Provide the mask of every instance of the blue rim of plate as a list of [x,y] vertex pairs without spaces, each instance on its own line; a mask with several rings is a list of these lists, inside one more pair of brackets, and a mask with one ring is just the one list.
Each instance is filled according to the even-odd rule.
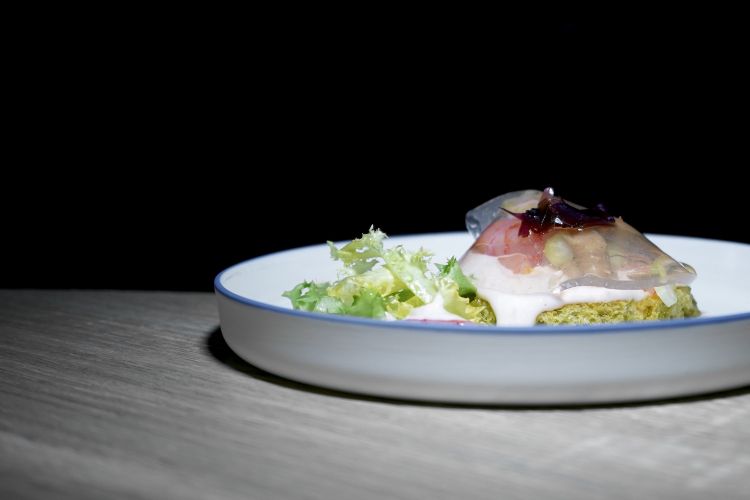
[[[273,305],[245,297],[229,290],[220,282],[224,275],[244,265],[257,260],[273,257],[283,253],[319,247],[321,245],[311,245],[258,256],[238,263],[220,272],[214,279],[215,292],[242,304],[271,312],[313,320],[379,328],[389,328],[454,333],[501,335],[521,335],[594,334],[650,330],[658,329],[660,330],[695,327],[739,321],[750,320],[750,311],[728,315],[666,320],[657,320],[623,323],[587,325],[540,325],[528,327],[505,327],[470,324],[458,325],[446,325],[426,322],[390,321],[296,310]],[[726,243],[743,243],[699,238],[695,238]],[[680,238],[682,236],[664,235],[657,235]],[[400,235],[397,237],[407,237],[411,235]]]

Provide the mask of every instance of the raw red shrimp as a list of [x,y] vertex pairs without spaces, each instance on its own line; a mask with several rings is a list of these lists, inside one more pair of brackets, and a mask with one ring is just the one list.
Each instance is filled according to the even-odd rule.
[[517,273],[527,273],[534,267],[542,263],[544,244],[544,235],[532,232],[527,236],[523,237],[519,236],[520,220],[509,217],[496,220],[479,236],[472,248],[473,251],[492,256],[497,256],[502,264],[507,268]]

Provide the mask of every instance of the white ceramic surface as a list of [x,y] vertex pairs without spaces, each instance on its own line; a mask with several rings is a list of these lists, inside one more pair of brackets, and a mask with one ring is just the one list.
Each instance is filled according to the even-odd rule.
[[[215,280],[223,337],[240,357],[265,370],[295,380],[346,391],[394,398],[465,403],[533,404],[567,404],[635,401],[702,393],[750,384],[750,244],[670,236],[649,236],[653,241],[676,259],[691,264],[699,273],[692,289],[704,316],[694,319],[593,326],[511,328],[390,322],[294,311],[281,293],[306,279],[323,281],[335,279],[339,263],[333,262],[325,245],[295,249],[248,260],[222,272]],[[459,257],[472,241],[467,233],[443,233],[391,238],[388,242],[414,249],[422,246],[435,252],[437,263],[452,255]]]

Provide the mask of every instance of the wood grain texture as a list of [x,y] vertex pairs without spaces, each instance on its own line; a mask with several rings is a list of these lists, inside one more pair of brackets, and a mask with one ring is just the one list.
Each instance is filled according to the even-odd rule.
[[214,298],[211,294],[140,292],[34,291],[0,291],[0,498],[333,499],[578,498],[746,498],[750,489],[750,394],[747,390],[656,404],[615,407],[537,409],[442,406],[380,400],[318,389],[279,378],[247,365],[229,351],[220,335]]

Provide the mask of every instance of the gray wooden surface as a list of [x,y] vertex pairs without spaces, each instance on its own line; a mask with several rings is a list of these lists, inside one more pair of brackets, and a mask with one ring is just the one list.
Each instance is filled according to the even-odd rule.
[[57,291],[0,291],[0,498],[319,499],[597,498],[750,498],[750,391],[736,391],[715,396],[647,405],[567,409],[473,408],[414,404],[345,395],[283,380],[242,362],[228,350],[220,334],[214,299],[211,294],[185,293]]

